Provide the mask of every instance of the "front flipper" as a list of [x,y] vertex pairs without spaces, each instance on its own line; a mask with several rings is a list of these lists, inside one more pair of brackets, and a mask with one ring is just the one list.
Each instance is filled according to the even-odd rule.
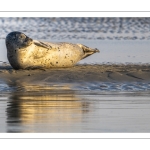
[[36,46],[38,46],[48,49],[52,49],[52,47],[51,46],[40,41],[37,41],[35,40],[33,41]]

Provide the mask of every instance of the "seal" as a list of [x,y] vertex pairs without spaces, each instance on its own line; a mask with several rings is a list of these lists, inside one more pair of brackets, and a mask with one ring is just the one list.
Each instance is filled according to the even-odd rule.
[[45,68],[64,67],[70,67],[74,66],[77,62],[99,51],[98,49],[93,49],[81,44],[75,44],[63,42],[57,43],[45,42],[34,40],[27,36],[23,33],[16,31],[15,31],[8,34],[5,41],[6,43],[7,53],[7,57],[12,67],[17,70],[18,69],[28,69]]

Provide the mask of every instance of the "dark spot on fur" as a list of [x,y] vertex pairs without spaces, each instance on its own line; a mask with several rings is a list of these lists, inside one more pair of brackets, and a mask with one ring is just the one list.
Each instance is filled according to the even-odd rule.
[[58,62],[55,63],[58,64]]
[[49,63],[53,66],[54,66],[52,62]]

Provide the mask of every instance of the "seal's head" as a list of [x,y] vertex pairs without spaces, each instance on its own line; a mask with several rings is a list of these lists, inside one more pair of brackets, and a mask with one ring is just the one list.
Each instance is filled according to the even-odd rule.
[[7,35],[6,40],[6,44],[7,50],[11,50],[9,49],[14,50],[14,49],[16,50],[20,49],[25,48],[33,43],[33,40],[25,35],[25,34],[20,32],[14,31],[16,32],[12,32]]

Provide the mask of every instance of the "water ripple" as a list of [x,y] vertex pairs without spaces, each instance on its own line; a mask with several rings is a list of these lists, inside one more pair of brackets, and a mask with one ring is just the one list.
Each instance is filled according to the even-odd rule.
[[98,83],[86,83],[76,87],[77,88],[84,90],[88,90],[92,91],[96,90],[97,91],[117,91],[115,92],[119,91],[117,92],[122,91],[149,91],[150,89],[150,83],[134,82],[131,83],[127,82],[123,83],[115,82],[102,82]]

